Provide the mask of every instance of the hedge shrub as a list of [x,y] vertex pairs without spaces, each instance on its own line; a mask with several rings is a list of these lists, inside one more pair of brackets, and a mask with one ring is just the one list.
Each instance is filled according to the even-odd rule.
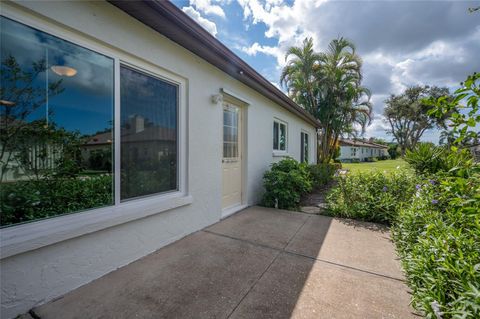
[[386,224],[391,224],[395,219],[398,214],[399,210],[410,202],[412,197],[415,193],[416,178],[411,174],[405,171],[402,170],[388,174],[378,172],[370,172],[351,174],[338,178],[338,183],[335,187],[331,189],[326,198],[327,207],[326,214],[334,216],[357,219]]
[[279,162],[271,165],[271,169],[265,173],[263,179],[265,191],[262,202],[265,207],[276,207],[282,209],[287,209],[294,210],[299,207],[301,196],[311,191],[312,187],[312,181],[308,167],[308,164],[300,163],[295,160],[290,158],[286,158]]
[[25,181],[19,181],[11,183],[4,183],[0,189],[0,210],[1,214],[0,225],[3,226],[60,215],[61,214],[85,210],[91,208],[109,205],[113,204],[113,180],[111,175],[97,175],[89,177],[45,179]]
[[417,186],[418,190],[411,205],[403,207],[400,211],[397,222],[393,228],[393,235],[407,278],[409,285],[412,289],[413,306],[426,314],[427,318],[436,318],[438,313],[443,318],[480,318],[480,174],[474,174],[468,178],[454,177],[444,177],[438,182],[432,178]]
[[322,163],[318,164],[309,165],[309,169],[313,184],[313,188],[319,188],[326,185],[332,180],[334,176],[336,171],[341,168],[341,164],[337,163]]

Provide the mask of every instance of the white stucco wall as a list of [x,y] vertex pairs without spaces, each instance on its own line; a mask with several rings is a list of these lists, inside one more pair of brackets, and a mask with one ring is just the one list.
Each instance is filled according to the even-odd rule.
[[219,93],[219,88],[226,88],[252,103],[245,110],[247,115],[246,190],[246,203],[250,205],[257,203],[262,193],[262,174],[272,162],[278,160],[272,153],[272,132],[273,118],[276,117],[288,123],[288,154],[298,160],[300,156],[300,134],[303,129],[310,137],[310,162],[314,162],[316,151],[315,131],[312,126],[193,54],[152,30],[110,4],[101,2],[43,2],[2,3],[2,14],[7,16],[18,15],[48,29],[64,29],[85,41],[111,49],[126,52],[184,78],[187,84],[188,130],[188,190],[193,199],[192,204],[126,223],[113,227],[5,258],[0,261],[1,285],[1,318],[10,318],[48,301],[156,250],[190,233],[218,221],[221,217],[221,207],[222,107],[211,102],[211,95]]

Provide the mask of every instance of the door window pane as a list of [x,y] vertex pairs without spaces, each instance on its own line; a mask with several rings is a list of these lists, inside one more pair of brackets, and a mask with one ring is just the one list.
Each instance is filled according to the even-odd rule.
[[223,112],[224,121],[223,126],[223,134],[224,138],[223,143],[223,158],[238,158],[238,123],[239,119],[238,108],[234,107],[225,106]]
[[178,87],[172,84],[125,66],[121,66],[120,78],[121,90],[121,199],[127,199],[170,191],[178,189],[177,166],[178,157],[177,146],[177,123]]
[[0,16],[0,60],[1,64],[0,117],[0,184],[1,226],[9,225],[113,204],[113,107],[114,103],[113,82],[113,59],[6,18]]

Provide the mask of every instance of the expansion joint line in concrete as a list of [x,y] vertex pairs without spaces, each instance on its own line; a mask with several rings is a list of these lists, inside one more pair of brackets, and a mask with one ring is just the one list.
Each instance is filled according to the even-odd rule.
[[[277,253],[270,263],[260,275],[253,283],[239,301],[229,314],[226,319],[230,318],[235,311],[238,307],[249,294],[252,290],[263,277],[264,275],[271,267],[280,255],[284,250],[290,243],[303,226],[305,225],[307,221],[310,217],[309,217],[305,219],[305,221],[298,228],[296,231],[291,237],[282,249],[273,249],[278,252]],[[254,245],[266,248],[272,248],[270,247],[265,245],[261,245],[255,244]],[[204,231],[215,235],[219,235],[219,234],[209,231]],[[237,239],[233,237],[232,237],[231,238],[232,239]],[[229,236],[225,236],[229,238],[230,238]],[[242,241],[244,240],[239,240]]]
[[269,249],[274,250],[278,252],[305,258],[312,260],[321,262],[329,264],[335,266],[373,275],[396,281],[405,282],[405,280],[387,275],[350,266],[342,264],[319,258],[313,257],[299,253],[293,252],[285,249],[293,238],[303,225],[302,225],[283,248],[278,248],[269,246],[264,244],[260,244],[256,242],[248,240],[242,239],[227,235],[207,230],[202,230],[204,232],[223,237],[247,243],[255,246]]

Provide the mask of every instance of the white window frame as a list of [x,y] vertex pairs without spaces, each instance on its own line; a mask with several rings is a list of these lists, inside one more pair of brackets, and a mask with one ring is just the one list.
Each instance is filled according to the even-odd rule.
[[[5,17],[39,30],[106,56],[114,59],[114,156],[115,160],[114,171],[115,180],[114,184],[115,200],[113,205],[106,207],[92,209],[12,226],[0,230],[0,259],[2,259],[69,239],[98,231],[107,228],[150,216],[175,208],[191,204],[193,200],[188,188],[188,150],[187,139],[188,128],[187,79],[143,59],[129,54],[104,43],[87,37],[80,33],[60,26],[54,23],[33,15],[28,15],[19,8],[8,6],[3,6],[1,15]],[[120,202],[120,165],[121,161],[120,142],[120,63],[178,86],[178,164],[178,190],[137,198],[133,198],[127,201]]]
[[[279,146],[280,144],[280,125],[284,125],[285,127],[285,150],[275,149],[274,149],[272,144],[273,151],[273,155],[276,156],[288,156],[288,144],[289,146],[288,139],[289,134],[288,126],[288,122],[281,120],[277,118],[274,118],[272,125],[274,125],[274,123],[278,123],[279,127],[278,132],[278,136]],[[272,143],[274,137],[272,132]]]

